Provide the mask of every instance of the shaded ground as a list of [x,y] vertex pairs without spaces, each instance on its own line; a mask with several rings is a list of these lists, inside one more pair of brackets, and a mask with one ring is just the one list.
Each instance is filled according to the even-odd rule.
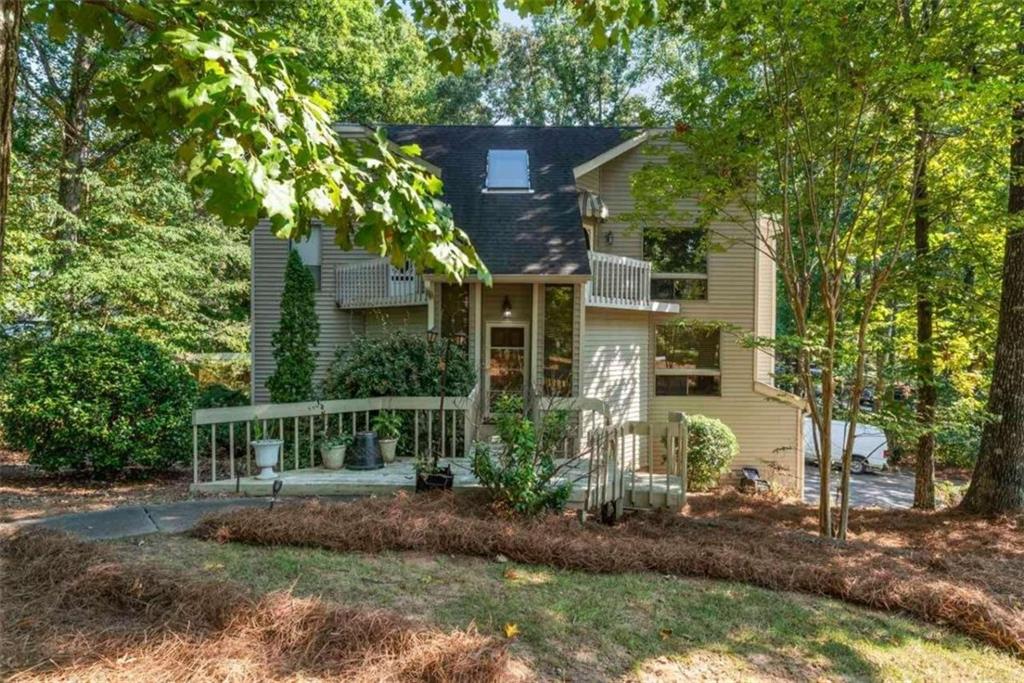
[[29,519],[58,514],[106,509],[118,506],[166,503],[183,500],[189,497],[188,487],[191,481],[191,472],[184,470],[162,474],[142,479],[120,479],[112,481],[99,481],[85,477],[43,472],[27,463],[26,454],[0,449],[0,523]]
[[391,609],[453,630],[475,625],[482,635],[504,640],[506,624],[517,626],[510,653],[538,679],[571,681],[656,680],[955,680],[1013,681],[1024,677],[1024,662],[938,627],[829,600],[767,590],[747,585],[642,573],[604,575],[464,557],[409,552],[368,554],[207,543],[187,537],[148,537],[142,545],[125,540],[115,544],[121,557],[151,560],[193,576],[237,580],[258,593],[286,589],[297,595]]
[[933,623],[949,625],[1009,651],[1024,655],[1024,540],[1019,519],[990,520],[949,511],[929,514],[915,511],[855,510],[851,515],[849,541],[841,543],[821,539],[814,533],[816,510],[806,505],[728,494],[693,497],[685,514],[634,515],[612,529],[593,522],[581,525],[568,515],[554,515],[531,521],[503,519],[470,496],[401,496],[342,504],[301,504],[272,511],[254,510],[217,515],[201,522],[194,532],[199,538],[256,545],[288,545],[328,549],[340,552],[409,550],[493,558],[500,554],[518,562],[600,573],[644,572],[740,581],[769,588],[837,597],[851,603],[908,612]]
[[49,530],[30,530],[1,544],[0,578],[4,599],[0,606],[0,677],[6,680],[114,681],[306,681],[329,680],[364,681],[508,681],[509,664],[506,645],[498,639],[482,636],[472,629],[445,631],[387,610],[295,597],[287,593],[257,594],[236,583],[172,570],[158,564],[121,560],[108,548],[82,542]]

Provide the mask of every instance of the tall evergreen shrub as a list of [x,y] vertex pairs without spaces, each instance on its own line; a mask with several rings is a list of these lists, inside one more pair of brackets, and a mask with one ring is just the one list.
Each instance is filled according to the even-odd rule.
[[289,256],[285,276],[285,286],[281,301],[281,315],[279,327],[272,337],[272,346],[276,369],[266,382],[273,403],[280,403],[306,401],[313,399],[313,377],[317,355],[314,350],[319,336],[320,327],[315,308],[315,281],[313,275],[303,264],[297,252],[292,251]]

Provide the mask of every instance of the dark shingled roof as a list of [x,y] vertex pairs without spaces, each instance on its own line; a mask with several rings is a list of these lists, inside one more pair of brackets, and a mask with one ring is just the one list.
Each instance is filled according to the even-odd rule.
[[[389,138],[399,144],[417,143],[421,148],[423,158],[442,169],[446,202],[452,207],[456,224],[468,233],[475,247],[492,274],[585,275],[590,273],[585,234],[582,228],[573,167],[597,156],[627,139],[637,129],[600,127],[464,126],[431,126],[398,125],[386,127]],[[484,193],[488,149],[523,149],[528,150],[532,193]]]

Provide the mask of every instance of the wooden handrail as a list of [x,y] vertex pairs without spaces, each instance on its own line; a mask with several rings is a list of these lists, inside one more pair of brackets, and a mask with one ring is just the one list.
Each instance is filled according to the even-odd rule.
[[[198,409],[193,412],[193,424],[198,425],[315,416],[340,413],[359,413],[367,411],[396,410],[436,410],[439,405],[440,397],[427,397],[383,397],[272,404],[223,408]],[[445,412],[466,410],[470,403],[470,397],[446,397]]]

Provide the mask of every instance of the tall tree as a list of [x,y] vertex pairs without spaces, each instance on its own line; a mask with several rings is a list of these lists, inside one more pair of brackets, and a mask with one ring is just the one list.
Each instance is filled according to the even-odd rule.
[[6,223],[9,188],[8,179],[10,175],[14,101],[16,96],[16,87],[18,68],[18,48],[23,9],[21,0],[4,1],[0,9],[0,277],[3,277],[3,257],[6,233]]
[[[1005,240],[1002,290],[994,369],[988,407],[992,418],[984,430],[977,462],[971,482],[962,503],[963,508],[970,511],[991,514],[1018,512],[1024,509],[1024,385],[1024,96],[1014,103],[1011,116],[1012,141],[1010,147],[1010,162],[1008,212],[1011,222]],[[1018,53],[1024,58],[1024,13],[1020,21],[1021,35],[1017,44]]]
[[272,342],[275,371],[267,380],[266,385],[270,392],[272,402],[279,403],[306,401],[313,399],[313,376],[316,364],[315,348],[319,335],[319,321],[315,308],[315,279],[303,263],[297,251],[292,250],[287,261],[284,286],[280,307],[281,311],[279,326],[273,335]]
[[[917,60],[922,44],[902,29],[898,7],[882,0],[852,1],[837,3],[782,2],[766,9],[760,2],[734,2],[692,15],[682,27],[694,46],[696,65],[667,88],[683,122],[678,140],[685,148],[667,148],[671,164],[661,170],[652,168],[633,182],[642,207],[640,222],[699,222],[713,227],[715,221],[736,220],[771,229],[753,231],[749,239],[776,261],[793,321],[794,338],[779,340],[796,348],[798,375],[809,404],[822,459],[819,523],[821,534],[846,536],[855,424],[862,418],[859,397],[868,380],[868,360],[875,357],[875,328],[884,323],[884,310],[875,309],[887,287],[912,265],[914,228],[923,227],[932,198],[927,193],[931,167],[921,162],[934,156],[937,144],[925,109],[916,124],[914,105],[947,67],[928,50]],[[956,41],[959,32],[992,25],[991,11],[1006,17],[1009,3],[978,9],[966,1],[950,6],[951,22],[942,35],[951,51],[972,47]],[[832,418],[842,416],[851,423],[844,446],[839,517],[833,522],[828,457]],[[659,215],[681,195],[697,193],[701,211],[688,215]]]
[[[280,236],[304,237],[314,216],[335,228],[341,247],[360,246],[398,261],[411,260],[420,266],[460,277],[472,268],[488,276],[464,232],[453,225],[450,211],[439,199],[443,183],[411,159],[417,149],[394,150],[383,137],[341,141],[334,135],[327,102],[309,88],[292,48],[283,47],[272,34],[217,4],[200,0],[147,2],[95,0],[66,1],[32,0],[23,15],[29,24],[44,25],[54,41],[87,46],[82,40],[104,41],[111,46],[136,44],[135,59],[124,81],[111,83],[108,119],[113,126],[149,139],[173,141],[188,170],[186,178],[207,209],[229,224],[250,228],[265,216]],[[0,98],[6,106],[0,121],[8,122],[14,87]],[[0,168],[0,185],[7,187],[10,175]]]
[[652,121],[653,109],[645,93],[653,91],[671,41],[656,30],[641,30],[634,33],[628,43],[598,48],[593,45],[588,34],[581,32],[572,16],[564,10],[536,17],[530,26],[510,29],[501,38],[498,63],[486,93],[487,101],[496,117],[517,124],[542,125],[618,125]]

